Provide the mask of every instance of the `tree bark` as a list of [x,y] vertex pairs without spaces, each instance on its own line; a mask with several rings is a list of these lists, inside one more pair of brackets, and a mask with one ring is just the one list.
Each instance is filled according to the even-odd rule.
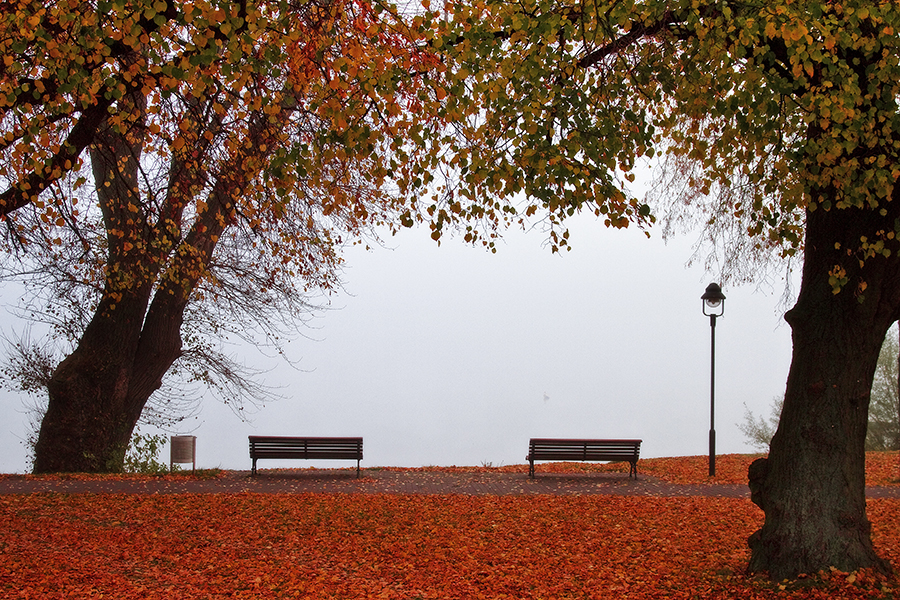
[[[869,257],[861,265],[857,254],[846,249],[859,248],[861,236],[874,241],[876,232],[892,232],[900,211],[897,189],[883,216],[878,210],[850,208],[808,211],[803,277],[797,303],[785,316],[792,329],[793,353],[781,418],[767,458],[755,461],[748,470],[753,501],[765,512],[765,523],[749,540],[752,553],[749,567],[752,572],[768,572],[772,579],[779,580],[834,567],[847,572],[862,568],[890,569],[873,551],[865,502],[865,443],[870,393],[879,353],[887,331],[900,312],[900,254]],[[835,293],[828,274],[837,265],[845,266],[847,283],[839,293]]]
[[113,472],[121,470],[125,452],[140,411],[127,406],[128,392],[135,368],[134,359],[146,302],[136,298],[118,301],[113,309],[109,300],[102,302],[75,350],[57,367],[48,386],[49,398],[35,450],[34,472]]

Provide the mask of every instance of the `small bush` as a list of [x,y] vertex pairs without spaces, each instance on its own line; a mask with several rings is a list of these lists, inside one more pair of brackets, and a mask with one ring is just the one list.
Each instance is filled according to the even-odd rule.
[[130,442],[124,461],[124,472],[129,473],[135,473],[153,475],[167,474],[170,468],[164,462],[160,462],[159,455],[166,442],[166,436],[162,435],[141,434],[139,429],[136,429]]

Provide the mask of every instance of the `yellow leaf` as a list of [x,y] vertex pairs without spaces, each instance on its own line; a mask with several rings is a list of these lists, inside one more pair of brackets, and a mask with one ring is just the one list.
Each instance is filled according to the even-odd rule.
[[798,41],[802,38],[808,33],[808,29],[800,23],[795,23],[790,33],[790,38],[794,41]]

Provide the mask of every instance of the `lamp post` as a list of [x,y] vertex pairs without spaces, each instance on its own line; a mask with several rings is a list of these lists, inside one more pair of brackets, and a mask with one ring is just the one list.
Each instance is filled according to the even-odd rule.
[[710,317],[711,337],[711,359],[710,382],[710,419],[709,442],[709,477],[715,476],[715,357],[715,333],[716,319],[724,314],[724,305],[725,297],[717,283],[710,283],[701,297],[703,304],[703,314]]

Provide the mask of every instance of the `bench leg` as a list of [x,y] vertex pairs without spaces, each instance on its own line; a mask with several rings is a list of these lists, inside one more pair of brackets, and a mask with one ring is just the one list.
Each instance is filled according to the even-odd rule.
[[535,471],[534,460],[530,458],[529,463],[530,463],[529,470],[529,477],[534,479],[535,475]]
[[358,458],[357,465],[357,478],[361,477],[360,476],[360,461]]
[[257,463],[257,459],[253,457],[252,462],[251,476],[256,476],[256,471],[257,471],[256,467]]
[[637,469],[636,462],[631,462],[631,466],[629,474],[629,477],[633,476],[636,481],[637,477]]

